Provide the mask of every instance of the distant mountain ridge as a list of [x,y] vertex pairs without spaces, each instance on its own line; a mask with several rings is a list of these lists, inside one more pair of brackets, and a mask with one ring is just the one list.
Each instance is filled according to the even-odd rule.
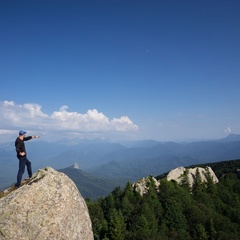
[[[64,169],[76,162],[81,170],[87,172],[93,176],[108,178],[128,179],[131,182],[148,175],[157,175],[179,166],[185,166],[210,162],[222,161],[232,159],[236,159],[240,158],[240,135],[236,134],[231,134],[225,138],[208,141],[202,141],[186,143],[166,142],[161,142],[153,140],[129,141],[118,143],[114,143],[103,140],[62,139],[56,142],[47,142],[40,140],[27,142],[26,145],[29,160],[32,162],[33,172],[46,166],[50,166],[56,169]],[[18,166],[18,159],[17,159],[13,141],[12,143],[8,143],[0,144],[0,159],[4,167],[0,169],[0,189],[8,186],[16,181],[16,177]]]
[[223,139],[212,141],[195,142],[182,144],[172,142],[160,143],[154,146],[146,148],[129,148],[121,151],[109,153],[107,157],[108,158],[113,160],[106,163],[98,168],[92,170],[91,173],[97,175],[108,177],[116,176],[120,177],[123,176],[133,177],[130,179],[134,181],[147,175],[154,175],[165,172],[179,166],[185,166],[210,162],[215,162],[240,158],[240,141],[233,141],[239,139],[240,135],[233,135]]
[[230,134],[226,137],[218,140],[219,141],[229,142],[236,141],[240,141],[240,134]]

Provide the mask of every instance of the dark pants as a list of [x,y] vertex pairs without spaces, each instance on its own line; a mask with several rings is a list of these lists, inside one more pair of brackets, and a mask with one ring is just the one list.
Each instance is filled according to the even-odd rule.
[[17,176],[17,181],[16,186],[20,186],[23,174],[24,174],[25,170],[25,165],[27,166],[27,170],[29,177],[32,177],[32,173],[31,162],[26,158],[28,157],[24,156],[22,157],[18,157],[19,161],[19,168]]

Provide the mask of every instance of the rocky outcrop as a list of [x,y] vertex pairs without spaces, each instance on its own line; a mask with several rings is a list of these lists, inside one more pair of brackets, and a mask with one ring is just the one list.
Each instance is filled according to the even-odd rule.
[[214,183],[217,183],[219,181],[212,169],[209,167],[203,168],[199,167],[186,169],[183,167],[178,167],[177,169],[171,170],[167,176],[167,180],[169,181],[173,180],[179,183],[181,183],[184,174],[186,174],[191,188],[194,183],[196,178],[196,173],[198,169],[201,179],[202,182],[207,182],[207,175],[209,175],[212,179]]
[[149,177],[143,178],[139,180],[135,183],[132,184],[133,190],[140,193],[141,196],[147,193],[148,193],[149,188],[148,185],[152,182],[154,183],[155,187],[155,188],[157,191],[160,184],[160,182],[155,179],[155,178],[151,176],[152,177]]
[[[173,180],[181,184],[182,180],[184,176],[187,177],[189,184],[190,187],[192,187],[196,179],[196,174],[198,170],[202,182],[207,182],[207,176],[209,175],[213,181],[213,183],[218,183],[218,179],[213,171],[210,167],[204,168],[199,167],[193,168],[189,168],[187,169],[183,167],[179,167],[175,169],[170,171],[167,176],[166,179],[169,181]],[[157,191],[162,190],[159,187],[162,181],[158,180],[157,180],[153,177],[147,177],[139,180],[135,183],[132,184],[133,190],[139,192],[141,196],[142,195],[149,193],[148,192],[149,187],[148,186],[150,182],[153,182],[154,186]]]
[[17,189],[0,199],[0,240],[43,240],[47,239],[52,240],[92,240],[93,238],[92,226],[87,207],[85,202],[74,183],[66,175],[55,170],[49,167],[48,167],[35,173],[29,182],[25,185]]
[[73,168],[75,169],[79,169],[79,167],[77,163],[74,163]]

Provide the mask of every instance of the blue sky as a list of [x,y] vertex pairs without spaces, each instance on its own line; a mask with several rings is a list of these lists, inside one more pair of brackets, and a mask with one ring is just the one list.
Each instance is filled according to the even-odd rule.
[[0,141],[13,138],[21,127],[33,134],[40,134],[44,140],[68,137],[119,139],[154,139],[163,141],[189,139],[210,139],[226,137],[230,132],[240,134],[240,113],[239,109],[240,95],[240,2],[236,0],[230,1],[217,0],[209,1],[184,1],[101,0],[96,1],[50,0],[0,0],[0,75],[1,83],[0,106]]

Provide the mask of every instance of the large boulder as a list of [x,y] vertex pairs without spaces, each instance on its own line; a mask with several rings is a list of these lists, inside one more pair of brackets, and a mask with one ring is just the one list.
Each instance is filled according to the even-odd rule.
[[93,240],[93,235],[91,222],[86,204],[83,198],[79,192],[73,181],[64,174],[57,171],[49,167],[44,168],[35,173],[29,182],[25,185],[11,192],[0,199],[0,239],[17,240],[43,240],[47,239],[52,240]]

